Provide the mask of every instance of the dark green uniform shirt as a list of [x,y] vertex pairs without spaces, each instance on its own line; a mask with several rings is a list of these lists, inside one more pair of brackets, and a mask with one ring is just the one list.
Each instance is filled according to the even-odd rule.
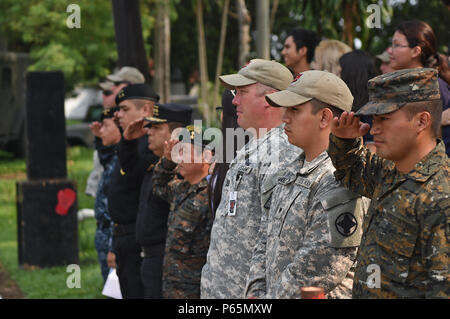
[[364,220],[362,240],[358,256],[353,288],[353,298],[449,298],[450,293],[449,280],[449,215],[450,211],[449,160],[446,154],[443,142],[439,140],[436,147],[415,166],[407,175],[399,172],[392,161],[380,158],[361,145],[361,139],[341,139],[331,135],[330,139],[329,154],[336,168],[335,177],[354,192],[372,199],[368,213]]

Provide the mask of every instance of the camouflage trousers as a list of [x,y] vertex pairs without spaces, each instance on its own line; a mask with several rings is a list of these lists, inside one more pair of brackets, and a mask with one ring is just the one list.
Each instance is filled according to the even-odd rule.
[[163,299],[200,299],[200,282],[196,283],[189,283],[181,282],[177,280],[173,280],[163,279]]
[[105,282],[108,276],[109,272],[109,268],[107,264],[107,255],[109,251],[109,244],[112,233],[111,228],[99,226],[96,230],[94,240],[95,247],[97,251],[99,263],[100,264],[101,272],[104,282]]

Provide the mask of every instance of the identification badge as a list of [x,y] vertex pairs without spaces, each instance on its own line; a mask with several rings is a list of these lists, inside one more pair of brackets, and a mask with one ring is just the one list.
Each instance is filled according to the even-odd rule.
[[232,191],[231,193],[230,191],[229,202],[228,215],[231,216],[235,216],[236,212],[236,207],[237,193],[236,191]]

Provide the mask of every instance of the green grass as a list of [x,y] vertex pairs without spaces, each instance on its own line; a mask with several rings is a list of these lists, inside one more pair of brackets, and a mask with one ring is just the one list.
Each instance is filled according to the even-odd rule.
[[[14,159],[8,152],[0,151],[0,260],[11,276],[18,284],[26,298],[105,298],[101,294],[103,283],[97,259],[97,254],[93,242],[96,225],[94,219],[87,219],[78,223],[81,279],[81,288],[68,288],[66,282],[71,273],[66,272],[66,266],[38,269],[22,269],[18,264],[16,189],[16,181],[26,179],[26,165],[23,159]],[[92,150],[80,146],[68,148],[67,156],[68,178],[77,181],[78,208],[93,208],[95,200],[85,194],[86,180],[92,168]]]

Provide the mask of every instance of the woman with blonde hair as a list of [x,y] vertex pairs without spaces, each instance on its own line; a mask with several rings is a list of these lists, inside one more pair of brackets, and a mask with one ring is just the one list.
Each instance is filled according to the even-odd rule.
[[322,40],[316,48],[314,62],[310,65],[312,65],[313,69],[327,71],[333,73],[338,76],[340,76],[341,69],[339,61],[340,57],[344,54],[353,50],[349,46],[341,41],[336,40]]

